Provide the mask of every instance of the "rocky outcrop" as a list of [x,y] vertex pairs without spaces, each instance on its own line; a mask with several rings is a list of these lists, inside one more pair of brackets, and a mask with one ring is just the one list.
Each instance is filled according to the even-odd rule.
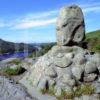
[[[89,51],[77,46],[70,47],[66,46],[68,47],[63,46],[59,47],[60,46],[54,46],[49,52],[42,57],[40,57],[36,64],[32,66],[31,71],[27,77],[27,80],[34,86],[40,89],[40,90],[46,88],[44,89],[51,87],[53,85],[59,88],[64,88],[68,87],[72,89],[70,89],[72,91],[75,86],[76,88],[76,85],[82,85],[85,81],[85,83],[92,82],[96,82],[98,80],[99,76],[100,73],[98,68],[100,65],[100,57],[98,57],[98,61],[95,61],[96,58],[97,60],[96,56],[100,56],[99,54],[93,55],[90,54]],[[69,90],[67,91],[70,92]],[[91,65],[90,63],[91,61]]]
[[[30,68],[31,72],[30,72],[23,78],[28,82],[29,82],[31,86],[35,87],[40,90],[49,90],[52,86],[55,95],[58,96],[59,96],[63,93],[61,92],[64,91],[67,93],[73,93],[77,90],[79,86],[88,85],[93,87],[95,91],[93,92],[98,93],[96,92],[97,90],[99,94],[98,88],[100,88],[100,79],[100,54],[92,54],[87,50],[82,48],[75,44],[74,43],[76,43],[78,44],[83,41],[85,33],[84,20],[82,12],[80,8],[76,6],[72,6],[68,7],[65,7],[61,9],[60,14],[57,21],[57,45],[53,47],[50,51],[43,56],[39,58],[37,62]],[[72,46],[68,45],[71,43],[73,43],[74,44]],[[98,84],[96,85],[93,84]]]

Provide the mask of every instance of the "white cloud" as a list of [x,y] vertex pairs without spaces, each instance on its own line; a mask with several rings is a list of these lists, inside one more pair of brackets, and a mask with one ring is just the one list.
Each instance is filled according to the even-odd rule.
[[[21,23],[18,23],[12,28],[17,29],[27,29],[35,27],[45,26],[53,24],[56,22],[56,19],[59,11],[58,10],[54,10],[52,11],[44,12],[32,14],[29,14],[20,20],[18,21]],[[90,4],[82,3],[84,4],[80,3],[82,4],[78,4],[81,6],[84,13],[87,14],[90,12],[96,12],[97,13],[98,12],[99,14],[100,10],[100,2],[95,2],[94,4],[94,2]]]
[[54,11],[50,11],[38,13],[32,13],[27,15],[23,18],[23,22],[24,21],[32,19],[40,19],[38,18],[42,19],[40,18],[46,18],[51,17],[57,14],[58,12],[58,10],[52,10]]
[[88,3],[88,0],[87,3],[82,3],[84,4],[80,3],[82,4],[79,3],[79,4],[82,9],[84,13],[88,13],[91,12],[100,13],[100,2],[94,2]]
[[[7,21],[5,25],[5,23],[0,23],[0,27],[2,28],[3,27],[8,27],[10,29],[14,29],[12,30],[18,29],[16,30],[21,29],[29,29],[35,27],[41,27],[51,25],[55,23],[56,21],[56,19],[58,15],[59,10],[53,10],[51,11],[36,13],[27,14],[23,16],[16,18],[18,19]],[[83,3],[79,4],[77,3],[79,6],[80,4],[80,6],[85,14],[89,14],[87,13],[92,12],[100,13],[100,3],[98,2],[99,3],[95,2],[97,3],[86,4],[86,3],[81,4]]]
[[14,26],[13,29],[27,29],[35,27],[45,26],[53,24],[56,22],[56,18],[52,18],[54,19],[42,20],[38,20],[34,21],[36,20],[32,21],[31,20],[29,21],[20,23]]
[[83,11],[84,13],[93,12],[100,12],[100,7],[90,7],[88,8],[84,8]]
[[17,18],[13,23],[11,27],[10,25],[10,29],[29,29],[34,27],[47,26],[55,23],[56,22],[56,18],[58,11],[59,10],[54,10],[52,11],[44,12],[36,13],[32,14],[34,13],[30,14],[26,14],[28,15],[21,17],[23,18]]
[[78,3],[78,5],[79,5],[83,8],[91,7],[95,7],[100,6],[100,2],[92,2],[90,3],[86,2],[88,3],[84,2],[86,3]]

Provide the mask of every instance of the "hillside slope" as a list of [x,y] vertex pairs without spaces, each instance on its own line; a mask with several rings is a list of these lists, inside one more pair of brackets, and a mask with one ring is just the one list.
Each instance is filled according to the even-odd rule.
[[[20,52],[24,52],[22,51],[28,50],[28,52],[31,52],[36,51],[36,47],[33,46],[33,45],[22,43],[15,43],[7,41],[0,39],[0,53],[12,53],[17,51],[18,50]],[[16,51],[16,49],[17,49],[17,50]]]
[[93,52],[99,52],[100,54],[100,30],[98,30],[96,31],[90,32],[86,34],[86,40],[85,40],[87,43],[88,49]]

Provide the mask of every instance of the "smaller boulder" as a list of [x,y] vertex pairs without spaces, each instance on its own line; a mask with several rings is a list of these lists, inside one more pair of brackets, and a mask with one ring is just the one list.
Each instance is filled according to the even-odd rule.
[[65,57],[61,58],[56,58],[54,62],[54,64],[58,67],[64,68],[69,66],[69,64],[70,66],[72,62],[71,59],[69,59]]
[[43,90],[48,88],[48,81],[46,77],[42,78],[41,77],[39,84],[38,83],[38,88],[39,90]]
[[84,77],[84,81],[87,82],[91,82],[95,80],[97,76],[97,74],[91,73],[93,74],[88,74]]
[[95,62],[91,61],[88,61],[85,66],[85,73],[87,74],[95,72],[97,69]]
[[78,55],[77,53],[74,59],[74,63],[77,65],[81,65],[86,63],[86,59],[82,53],[79,53]]
[[83,72],[84,72],[83,68],[82,68],[78,66],[77,68],[77,66],[72,68],[72,72],[73,76],[77,79],[75,80],[81,80]]
[[72,87],[75,86],[76,83],[74,79],[73,80],[70,74],[66,74],[64,75],[63,76],[62,81],[63,83],[68,85]]

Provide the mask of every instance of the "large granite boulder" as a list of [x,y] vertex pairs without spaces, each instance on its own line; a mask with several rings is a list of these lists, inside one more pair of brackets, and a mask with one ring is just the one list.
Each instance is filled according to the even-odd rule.
[[60,11],[59,18],[58,16],[56,27],[57,43],[59,45],[71,45],[75,44],[79,43],[78,44],[84,40],[85,36],[85,30],[84,19],[83,14],[81,8],[77,7],[79,6],[72,5],[72,6],[62,8]]

